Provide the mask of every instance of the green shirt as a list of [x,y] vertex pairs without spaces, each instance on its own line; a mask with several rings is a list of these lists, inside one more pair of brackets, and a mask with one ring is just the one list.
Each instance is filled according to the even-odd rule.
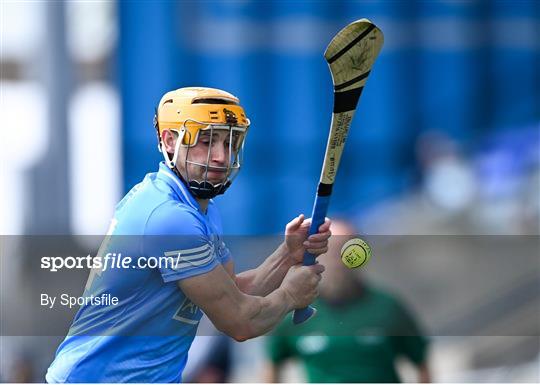
[[340,306],[331,306],[319,299],[314,305],[317,309],[317,315],[302,325],[293,325],[290,315],[278,326],[272,336],[267,339],[267,349],[269,357],[274,364],[278,364],[289,358],[295,357],[300,359],[304,364],[309,382],[323,383],[328,382],[338,383],[345,382],[400,382],[395,367],[395,359],[401,355],[407,357],[417,365],[423,363],[425,359],[427,343],[426,339],[420,335],[418,327],[406,309],[394,297],[373,288],[365,288],[361,298]]

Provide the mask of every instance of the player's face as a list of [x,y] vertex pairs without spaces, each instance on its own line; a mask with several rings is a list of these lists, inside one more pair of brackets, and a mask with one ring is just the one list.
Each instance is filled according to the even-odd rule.
[[[200,131],[196,145],[189,148],[182,147],[179,154],[177,166],[181,174],[190,180],[202,181],[206,179],[213,184],[224,182],[227,177],[227,170],[231,161],[230,150],[230,130],[214,129],[213,131],[207,130]],[[208,171],[206,174],[206,165],[208,163]],[[188,163],[183,161],[187,157]]]

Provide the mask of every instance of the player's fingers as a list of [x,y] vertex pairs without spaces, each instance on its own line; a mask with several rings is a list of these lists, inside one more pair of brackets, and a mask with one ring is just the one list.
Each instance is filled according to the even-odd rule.
[[289,231],[294,231],[298,229],[304,221],[304,214],[300,214],[300,215],[296,217],[292,220],[286,225],[286,230]]
[[306,218],[302,224],[302,228],[303,227],[309,228],[311,226],[312,218],[307,218],[307,220]]
[[309,270],[310,268],[315,274],[319,275],[323,272],[325,271],[325,267],[321,264],[317,263],[316,264],[309,266]]
[[330,219],[327,217],[325,217],[325,222],[319,226],[319,230],[318,228],[319,233],[325,232],[330,230],[331,224],[332,223]]
[[319,255],[325,254],[328,250],[328,247],[326,246],[319,248],[307,248],[307,250],[310,254],[318,256]]
[[307,241],[310,242],[319,242],[326,241],[331,237],[331,233],[330,231],[326,231],[326,232],[314,234],[309,236]]
[[[325,232],[330,231],[331,221],[330,219],[326,217],[325,220],[325,222],[319,226],[318,233]],[[303,222],[302,227],[309,227],[311,226],[312,218],[308,218]]]
[[317,239],[310,239],[306,241],[303,242],[303,247],[307,249],[317,249],[325,247],[329,246],[328,245],[328,238],[319,238]]
[[315,241],[311,240],[303,242],[303,246],[307,249],[317,249],[325,247],[328,245],[328,241],[323,239],[324,240]]

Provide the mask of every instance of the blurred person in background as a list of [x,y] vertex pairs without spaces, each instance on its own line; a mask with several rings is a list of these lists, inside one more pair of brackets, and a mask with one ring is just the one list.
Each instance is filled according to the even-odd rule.
[[20,354],[14,353],[15,356],[9,366],[9,368],[5,374],[0,373],[0,382],[15,383],[31,383],[36,382],[36,374],[35,359],[29,354]]
[[199,324],[197,335],[194,339],[189,351],[188,360],[183,373],[183,382],[190,383],[225,383],[230,382],[233,367],[232,356],[233,343],[230,337],[222,334],[218,331],[207,317],[204,315]]
[[211,335],[209,336],[197,336],[190,348],[188,362],[183,374],[183,381],[187,383],[226,383],[230,382],[232,367],[232,342],[229,336],[221,335]]
[[341,247],[356,232],[352,225],[343,221],[334,221],[331,228],[333,235],[330,240],[328,253],[318,258],[319,263],[326,267],[320,287],[320,297],[314,304],[317,309],[317,315],[308,322],[294,326],[289,318],[278,326],[266,342],[268,362],[265,366],[264,382],[279,382],[282,367],[287,359],[297,359],[301,361],[305,369],[308,381],[315,383],[357,383],[400,382],[396,364],[398,358],[403,357],[409,359],[417,369],[418,382],[431,382],[431,377],[427,361],[427,339],[421,335],[419,326],[411,314],[397,297],[373,287],[360,277],[357,271],[348,268],[341,262],[340,255]]
[[[159,172],[149,174],[125,196],[117,206],[108,235],[99,254],[113,252],[119,256],[134,256],[135,264],[123,269],[93,269],[88,280],[84,296],[116,295],[118,304],[106,306],[87,304],[81,306],[47,373],[47,382],[180,382],[189,350],[204,312],[218,329],[240,342],[269,332],[290,310],[306,307],[316,297],[323,266],[304,266],[300,264],[306,249],[317,256],[326,252],[330,235],[330,220],[319,227],[319,233],[307,237],[310,222],[300,214],[286,226],[284,242],[259,267],[236,275],[231,254],[222,239],[221,220],[212,198],[226,191],[240,167],[240,155],[250,122],[236,97],[222,90],[198,87],[186,87],[166,93],[160,101],[155,118],[159,147],[166,161],[159,164]],[[137,264],[148,256],[165,256],[173,262],[150,268],[143,268]],[[145,236],[118,246],[123,234]]]

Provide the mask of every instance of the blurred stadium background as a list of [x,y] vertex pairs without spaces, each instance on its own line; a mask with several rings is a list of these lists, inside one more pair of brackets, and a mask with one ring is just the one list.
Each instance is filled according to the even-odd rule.
[[[344,156],[332,202],[332,214],[352,220],[367,235],[467,235],[528,236],[538,242],[540,217],[540,1],[326,2],[204,1],[114,2],[0,1],[1,51],[0,234],[105,234],[116,201],[160,161],[152,120],[155,107],[164,91],[185,86],[201,85],[226,89],[240,98],[251,120],[243,170],[227,194],[217,200],[223,214],[225,233],[236,235],[277,234],[297,212],[309,213],[322,159],[331,111],[331,79],[321,54],[333,35],[347,23],[362,17],[370,18],[385,32],[385,45],[361,99]],[[482,294],[482,311],[494,318],[478,318],[479,300],[468,301],[450,289],[451,255],[443,247],[413,266],[399,266],[391,260],[374,263],[367,276],[398,291],[429,326],[452,312],[452,319],[467,324],[467,335],[432,336],[431,362],[436,382],[540,382],[539,333],[540,262],[536,253],[531,262],[494,265],[488,274],[479,270],[468,284]],[[0,380],[42,381],[60,337],[3,336],[0,352]],[[7,260],[2,256],[1,279],[2,320],[17,309],[12,298],[32,284],[24,259]],[[261,338],[231,347],[231,382],[257,381],[262,358]],[[518,320],[528,333],[489,334],[490,322]],[[288,372],[288,379],[302,381],[302,372],[294,364]],[[446,307],[457,297],[462,300],[454,312]]]

